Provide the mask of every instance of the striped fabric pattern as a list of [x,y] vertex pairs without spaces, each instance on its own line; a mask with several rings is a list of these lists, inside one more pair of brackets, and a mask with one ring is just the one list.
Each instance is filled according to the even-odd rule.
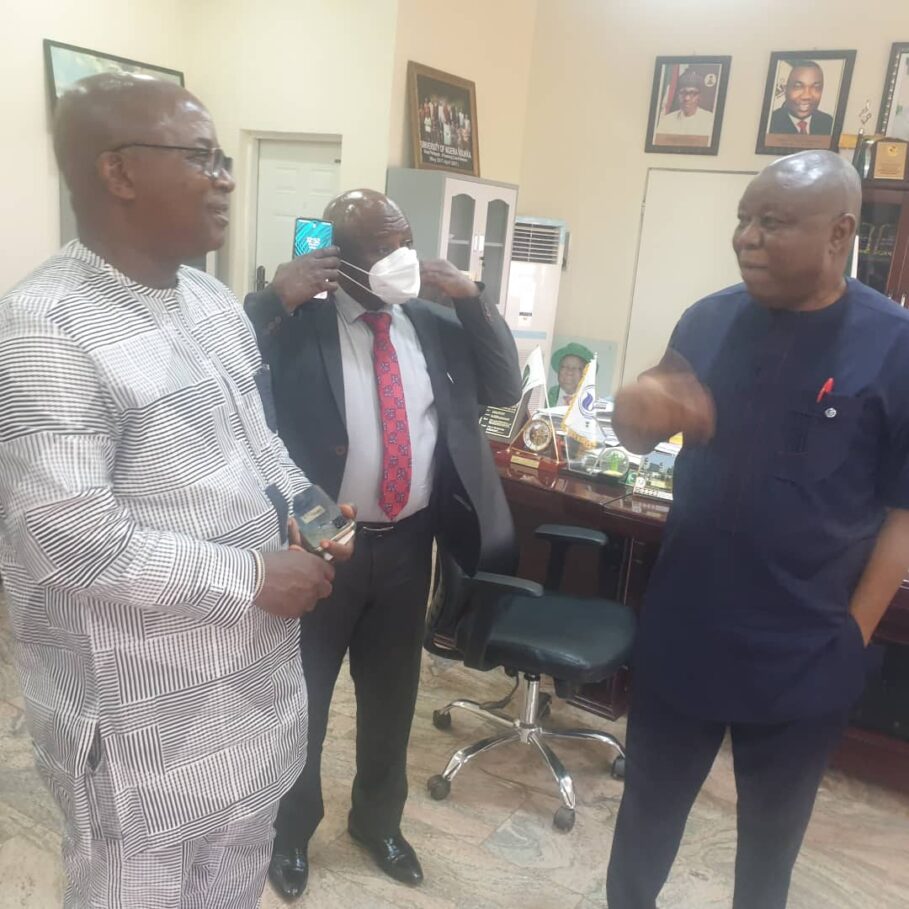
[[106,835],[121,839],[125,856],[204,835],[273,804],[299,774],[305,752],[306,695],[298,648],[299,622],[269,616],[251,604],[259,579],[255,554],[282,548],[283,528],[266,489],[290,502],[308,483],[268,424],[261,395],[270,390],[253,332],[238,302],[223,285],[203,273],[183,267],[175,289],[156,290],[136,285],[78,242],[73,242],[0,300],[0,570],[6,590],[22,686],[39,766],[66,815],[71,840],[83,834],[94,804]]
[[95,840],[88,851],[68,843],[65,847],[68,866],[78,869],[64,892],[64,909],[98,909],[102,907],[123,909],[256,909],[263,890],[272,847],[276,804],[264,810],[200,837],[130,856],[124,853],[122,841],[114,839]]

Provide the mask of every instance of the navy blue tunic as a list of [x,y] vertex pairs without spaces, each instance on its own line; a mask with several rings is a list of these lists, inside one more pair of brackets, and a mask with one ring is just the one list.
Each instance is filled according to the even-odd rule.
[[849,281],[845,295],[824,310],[801,313],[766,310],[740,284],[698,302],[685,313],[671,337],[670,348],[685,357],[716,400],[716,436],[707,446],[684,446],[674,474],[674,501],[642,613],[636,660],[638,677],[681,710],[695,716],[729,722],[781,722],[845,708],[860,695],[864,680],[864,650],[860,632],[848,611],[849,601],[871,552],[888,507],[909,509],[909,313],[859,282]]

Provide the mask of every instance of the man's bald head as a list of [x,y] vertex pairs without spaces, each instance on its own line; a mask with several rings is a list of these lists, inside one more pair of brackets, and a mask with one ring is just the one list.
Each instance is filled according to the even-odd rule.
[[333,241],[342,250],[341,287],[365,306],[373,309],[382,305],[380,300],[362,286],[368,285],[367,274],[374,264],[403,246],[411,246],[413,241],[411,227],[399,206],[382,193],[368,189],[359,189],[343,193],[329,203],[324,212],[324,218],[333,223]]
[[325,210],[324,219],[332,222],[334,241],[346,256],[348,247],[360,248],[381,233],[409,231],[409,224],[399,206],[382,193],[369,189],[358,189],[343,193],[330,202]]
[[214,165],[217,138],[211,116],[199,100],[179,85],[143,76],[122,74],[102,74],[79,81],[59,100],[54,127],[54,145],[59,165],[71,194],[82,240],[90,238],[96,249],[118,246],[140,250],[144,257],[164,263],[183,262],[222,245],[227,224],[228,196],[235,186],[227,170]]
[[756,299],[774,308],[800,308],[820,298],[825,299],[843,286],[843,275],[861,212],[861,183],[857,173],[844,159],[829,151],[805,151],[776,161],[751,181],[742,198],[739,209],[739,224],[732,239],[746,285]]
[[128,143],[156,143],[167,142],[176,120],[189,111],[209,117],[204,107],[193,95],[177,84],[140,75],[118,74],[99,74],[79,81],[61,97],[57,107],[54,125],[54,148],[59,167],[71,191],[76,195],[100,189],[96,165],[100,155]]
[[773,186],[799,200],[799,204],[811,206],[813,210],[826,212],[833,217],[848,213],[858,219],[861,210],[862,196],[861,181],[855,168],[839,155],[829,151],[809,150],[788,156],[772,163],[752,181],[752,185],[759,193]]

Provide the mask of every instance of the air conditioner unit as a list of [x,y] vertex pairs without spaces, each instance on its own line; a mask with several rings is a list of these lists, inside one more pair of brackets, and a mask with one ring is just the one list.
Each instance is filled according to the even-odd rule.
[[543,347],[544,362],[548,365],[551,352],[561,276],[564,262],[568,233],[566,222],[550,219],[522,216],[516,218],[511,257],[505,318],[515,338],[522,365],[531,350],[537,346]]

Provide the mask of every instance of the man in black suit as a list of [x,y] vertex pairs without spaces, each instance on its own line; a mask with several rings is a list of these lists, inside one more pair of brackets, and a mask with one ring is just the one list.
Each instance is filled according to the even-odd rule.
[[782,106],[771,114],[769,133],[831,136],[833,127],[833,119],[831,115],[818,110],[824,87],[824,76],[820,65],[813,61],[799,60],[793,62],[785,90],[785,100]]
[[[270,880],[288,901],[303,893],[308,875],[307,844],[323,815],[319,764],[332,693],[345,654],[349,651],[357,702],[357,771],[348,828],[386,874],[404,883],[419,884],[423,874],[414,851],[401,834],[400,823],[407,792],[406,753],[419,676],[422,631],[430,581],[432,540],[436,535],[465,569],[507,567],[513,530],[509,510],[478,418],[484,405],[513,405],[521,396],[521,376],[516,348],[508,327],[481,288],[446,261],[418,262],[408,221],[398,207],[381,193],[363,190],[342,194],[325,209],[338,247],[304,256],[278,268],[273,284],[244,303],[272,375],[279,432],[294,460],[335,500],[355,502],[359,510],[356,556],[336,577],[333,594],[302,624],[301,649],[309,696],[309,740],[306,767],[279,809]],[[452,299],[453,308],[417,299],[419,292]],[[312,299],[321,290],[330,291],[327,299]]]

